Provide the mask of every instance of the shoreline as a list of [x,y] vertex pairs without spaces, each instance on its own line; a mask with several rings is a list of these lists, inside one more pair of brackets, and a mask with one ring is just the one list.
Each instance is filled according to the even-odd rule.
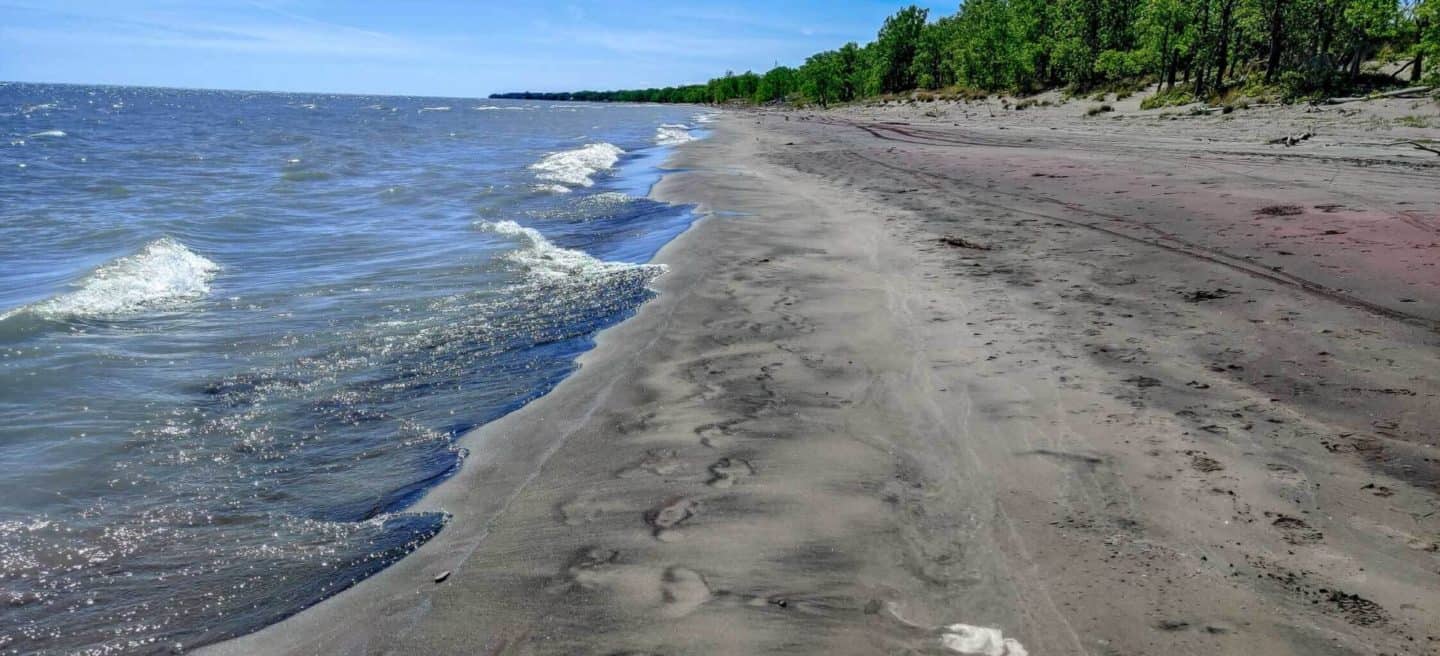
[[[198,654],[303,653],[314,650],[365,653],[372,638],[386,633],[373,627],[359,633],[339,620],[358,613],[373,619],[385,614],[389,603],[408,603],[411,594],[422,598],[440,575],[453,575],[457,558],[463,560],[486,535],[488,519],[500,513],[568,436],[554,438],[545,444],[525,444],[536,429],[559,423],[530,415],[546,412],[546,400],[558,396],[597,396],[595,402],[604,397],[609,385],[601,384],[598,396],[581,379],[593,361],[614,360],[635,352],[612,334],[638,319],[668,293],[666,286],[675,269],[666,254],[711,216],[698,209],[687,227],[661,247],[649,264],[665,264],[670,270],[650,284],[657,296],[640,306],[636,314],[595,334],[593,347],[576,358],[576,370],[538,399],[466,434],[456,444],[469,452],[458,472],[433,487],[403,513],[446,512],[452,515],[444,530],[415,550],[379,572],[283,620],[246,634],[196,648]],[[711,138],[708,134],[693,141],[670,146],[671,152],[656,165],[656,175],[647,197],[658,200],[653,192],[678,167],[672,166],[687,146]],[[459,513],[447,509],[461,506],[466,520],[464,531],[457,529]],[[583,408],[580,417],[588,416],[591,409]],[[327,626],[332,631],[316,631]]]
[[[1436,192],[1413,186],[1411,168],[1359,160],[1379,150],[1342,141],[1295,166],[1273,148],[1185,139],[1211,125],[1199,122],[1132,130],[1049,112],[1019,124],[929,116],[922,106],[877,118],[860,112],[726,111],[709,139],[684,146],[651,196],[696,205],[700,218],[654,259],[672,267],[637,315],[601,333],[576,372],[543,398],[479,430],[468,466],[418,507],[446,507],[469,518],[378,575],[280,624],[209,649],[206,653],[1006,653],[1344,654],[1428,652],[1440,639],[1440,520],[1437,516],[1440,337],[1424,323],[1440,306],[1425,217],[1440,209]],[[1321,291],[1342,291],[1423,320],[1406,322]],[[1275,127],[1274,118],[1226,126],[1247,137]],[[1262,211],[1283,202],[1299,209],[1278,218]],[[1376,295],[1403,284],[1410,301]]]

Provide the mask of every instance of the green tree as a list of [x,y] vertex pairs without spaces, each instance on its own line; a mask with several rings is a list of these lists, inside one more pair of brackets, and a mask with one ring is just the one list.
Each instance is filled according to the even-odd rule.
[[805,97],[825,107],[831,103],[839,101],[843,86],[838,52],[834,51],[825,51],[809,57],[799,70],[800,88]]
[[879,75],[881,93],[889,93],[913,89],[917,85],[913,64],[928,17],[928,10],[912,5],[888,17],[879,31],[875,43],[875,63]]

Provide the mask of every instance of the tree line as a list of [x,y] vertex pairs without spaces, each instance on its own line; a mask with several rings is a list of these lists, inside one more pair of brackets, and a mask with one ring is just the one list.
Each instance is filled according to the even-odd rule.
[[[777,66],[763,74],[728,72],[703,84],[635,90],[497,94],[501,98],[682,103],[807,102],[822,105],[920,89],[958,89],[1028,93],[1057,87],[1079,91],[1128,88],[1159,81],[1166,93],[1202,99],[1239,86],[1274,89],[1290,99],[1332,93],[1360,85],[1407,81],[1440,83],[1440,0],[964,0],[955,14],[931,21],[928,10],[911,5],[886,18],[874,40],[862,46],[854,42],[809,56],[799,67]],[[1405,63],[1388,77],[1364,70],[1363,64],[1376,58]]]

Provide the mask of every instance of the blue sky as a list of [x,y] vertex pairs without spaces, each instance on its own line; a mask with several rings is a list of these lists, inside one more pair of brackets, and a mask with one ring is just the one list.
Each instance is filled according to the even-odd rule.
[[[219,0],[183,2],[174,0],[0,0],[0,80],[475,97],[498,91],[648,87],[702,81],[728,70],[765,70],[777,62],[795,66],[808,54],[850,41],[869,42],[885,16],[909,2],[869,0],[736,0],[717,2],[506,0],[394,0],[341,2],[330,0]],[[953,12],[959,1],[917,3],[931,8],[932,16]]]

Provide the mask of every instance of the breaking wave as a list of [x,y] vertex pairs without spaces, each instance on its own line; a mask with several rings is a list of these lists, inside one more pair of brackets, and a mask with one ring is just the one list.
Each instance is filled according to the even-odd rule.
[[660,145],[677,145],[696,140],[696,137],[689,132],[691,128],[682,124],[665,124],[660,126],[657,130],[655,141]]
[[561,282],[572,281],[588,283],[616,277],[628,278],[637,277],[647,281],[665,272],[667,268],[663,265],[603,261],[579,250],[563,248],[550,241],[539,231],[508,220],[496,222],[481,222],[476,225],[481,229],[522,241],[522,247],[504,255],[503,259],[522,267],[532,279],[541,282]]
[[601,142],[587,145],[577,149],[552,153],[529,167],[537,172],[536,177],[541,180],[573,186],[591,187],[594,183],[591,176],[598,172],[611,169],[625,151],[613,144]]
[[217,264],[191,251],[174,239],[166,237],[149,243],[136,254],[115,259],[103,265],[76,283],[77,289],[0,315],[0,320],[21,312],[28,312],[42,317],[58,319],[124,315],[147,310],[171,308],[181,303],[202,298],[209,293],[209,283],[219,268]]

